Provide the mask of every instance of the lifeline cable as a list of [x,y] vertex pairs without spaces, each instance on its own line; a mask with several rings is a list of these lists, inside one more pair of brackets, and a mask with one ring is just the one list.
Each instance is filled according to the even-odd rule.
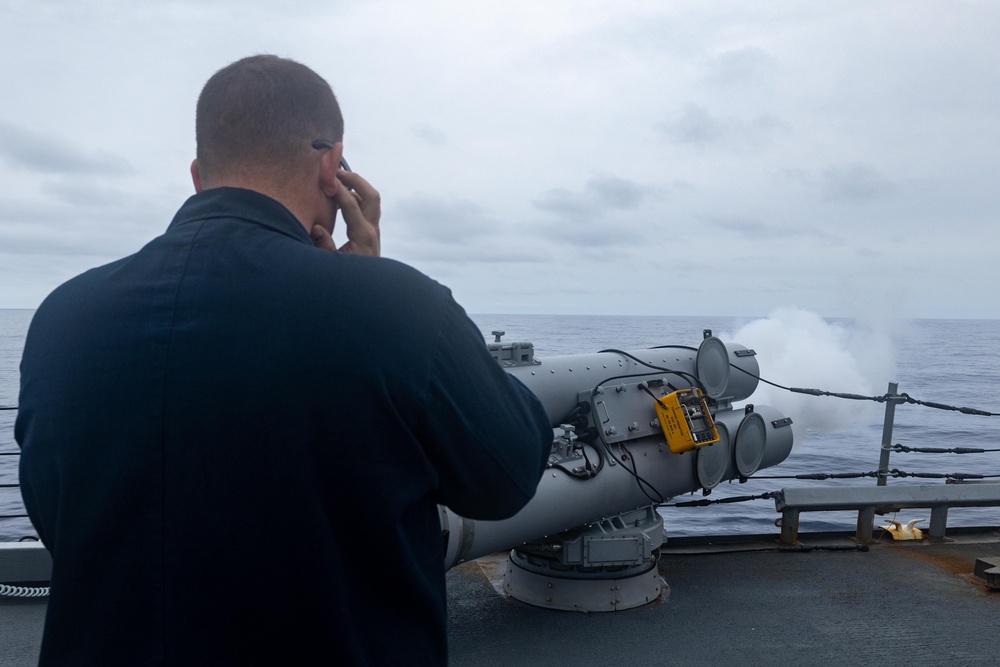
[[886,449],[893,452],[902,453],[916,453],[939,454],[947,453],[950,454],[974,454],[983,453],[1000,452],[1000,449],[994,448],[994,449],[967,447],[941,448],[935,447],[913,447],[896,444]]
[[731,503],[744,502],[761,499],[771,499],[777,496],[781,492],[766,492],[760,495],[734,496],[733,497],[717,499],[701,499],[690,501],[684,501],[676,503],[660,503],[656,507],[696,507],[707,506],[717,504],[726,504]]
[[991,475],[976,473],[964,473],[958,472],[950,473],[909,472],[896,469],[884,471],[857,472],[839,473],[814,473],[780,476],[776,475],[768,476],[753,476],[749,479],[762,480],[797,479],[801,480],[820,481],[830,479],[847,479],[871,477],[876,478],[883,476],[897,478],[905,478],[909,477],[931,479],[946,479],[959,481],[992,478],[1000,477],[1000,475]]
[[944,479],[960,481],[969,480],[993,478],[998,478],[1000,475],[995,474],[990,475],[975,473],[938,473],[910,472],[893,469],[886,472],[886,475],[895,478],[904,478],[908,477],[930,479]]
[[823,473],[810,473],[793,475],[775,476],[753,476],[752,479],[798,479],[816,481],[820,481],[830,479],[848,479],[870,477],[878,477],[879,473],[875,470],[870,472]]
[[955,411],[965,414],[984,416],[1000,416],[1000,414],[973,408],[952,406],[945,404],[914,399],[904,392],[898,396],[902,398],[909,404],[914,404],[942,410]]
[[816,396],[827,396],[851,400],[864,400],[882,403],[895,399],[907,403],[943,410],[959,412],[965,414],[984,416],[1000,416],[1000,413],[991,412],[974,408],[953,406],[941,403],[914,399],[906,393],[896,395],[887,393],[880,396],[867,396],[858,394],[833,392],[811,388],[788,387],[765,379],[750,372],[730,362],[730,366],[764,383],[786,391]]

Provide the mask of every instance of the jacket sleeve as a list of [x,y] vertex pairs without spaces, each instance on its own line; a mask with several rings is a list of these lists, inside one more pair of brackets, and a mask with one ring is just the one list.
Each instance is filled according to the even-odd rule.
[[497,520],[512,516],[533,497],[551,449],[553,432],[541,403],[521,382],[504,371],[490,354],[479,331],[456,302],[448,298],[434,351],[421,431],[425,449],[439,473],[439,503],[470,519]]

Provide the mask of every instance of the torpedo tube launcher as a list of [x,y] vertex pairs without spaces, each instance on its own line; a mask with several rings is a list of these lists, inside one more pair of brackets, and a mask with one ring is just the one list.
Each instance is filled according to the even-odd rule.
[[[503,588],[515,598],[556,609],[609,610],[637,606],[657,597],[661,583],[656,571],[657,550],[664,540],[662,519],[655,506],[671,497],[702,489],[706,495],[723,480],[748,477],[759,469],[781,463],[790,453],[793,440],[791,420],[767,405],[733,406],[750,397],[758,385],[759,369],[755,352],[740,345],[724,343],[706,330],[699,347],[667,346],[632,351],[606,350],[597,353],[535,359],[532,343],[502,343],[499,331],[489,350],[506,371],[523,382],[540,400],[554,429],[552,452],[534,498],[517,515],[503,521],[472,521],[442,506],[439,511],[446,545],[446,567],[511,548]],[[624,585],[613,600],[603,601],[607,578]],[[553,581],[558,581],[564,597],[553,597]]]

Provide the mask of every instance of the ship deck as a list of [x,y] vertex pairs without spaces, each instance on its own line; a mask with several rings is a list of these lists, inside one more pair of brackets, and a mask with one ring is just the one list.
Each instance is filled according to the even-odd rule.
[[448,573],[451,658],[453,666],[474,665],[807,665],[851,664],[916,665],[995,665],[1000,663],[1000,591],[989,590],[973,573],[976,558],[1000,556],[1000,530],[952,531],[943,543],[881,541],[861,552],[852,538],[829,535],[804,535],[800,542],[807,551],[778,550],[776,536],[734,541],[730,539],[671,540],[662,550],[658,568],[669,589],[658,601],[632,610],[598,613],[564,612],[529,606],[498,594],[496,587],[504,556],[462,564]]
[[[877,662],[884,665],[996,665],[1000,659],[1000,591],[989,590],[973,573],[976,558],[1000,558],[1000,528],[970,530],[952,529],[944,542],[894,542],[884,539],[861,552],[851,537],[829,534],[801,535],[799,550],[781,549],[775,537],[674,539],[663,547],[658,570],[669,587],[658,601],[632,610],[603,613],[564,612],[528,606],[498,593],[500,570],[506,558],[498,555],[463,564],[447,572],[451,665],[611,665],[656,664],[687,665],[817,665]],[[1,598],[0,603],[0,664],[13,666],[35,665],[45,612],[45,600]]]

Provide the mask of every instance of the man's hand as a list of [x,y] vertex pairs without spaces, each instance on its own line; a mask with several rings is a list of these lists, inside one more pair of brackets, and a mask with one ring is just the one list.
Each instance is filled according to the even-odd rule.
[[[338,251],[373,256],[380,256],[380,195],[365,179],[353,172],[338,169],[337,176],[339,183],[334,198],[343,216],[347,232],[348,241],[340,247]],[[320,248],[333,251],[338,250],[329,232],[319,225],[314,225],[310,233],[315,245]]]

